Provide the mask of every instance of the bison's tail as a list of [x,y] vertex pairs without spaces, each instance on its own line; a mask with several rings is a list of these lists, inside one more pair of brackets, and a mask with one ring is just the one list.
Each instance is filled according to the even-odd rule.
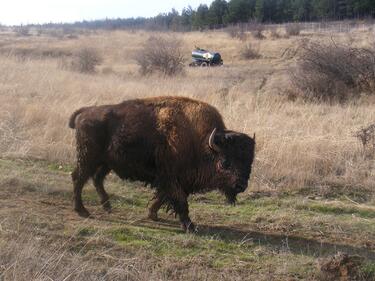
[[69,120],[69,126],[71,129],[75,129],[75,123],[77,116],[83,112],[86,108],[87,107],[83,107],[83,108],[76,110],[71,116]]

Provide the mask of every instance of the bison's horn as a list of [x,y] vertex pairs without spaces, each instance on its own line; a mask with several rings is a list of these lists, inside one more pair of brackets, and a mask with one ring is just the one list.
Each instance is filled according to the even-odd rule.
[[217,131],[216,127],[212,132],[209,138],[209,147],[213,150],[217,152],[221,151],[220,150],[218,146],[216,145],[214,139],[215,139],[216,129]]
[[256,134],[254,132],[253,139],[255,143],[256,138]]

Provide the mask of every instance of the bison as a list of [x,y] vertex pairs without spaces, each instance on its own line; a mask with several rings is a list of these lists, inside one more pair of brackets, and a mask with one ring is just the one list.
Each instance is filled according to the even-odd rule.
[[179,217],[183,230],[188,232],[195,231],[195,225],[190,221],[187,198],[190,194],[206,192],[216,189],[222,192],[230,203],[235,203],[237,194],[246,190],[254,157],[255,139],[243,133],[227,130],[220,114],[213,106],[203,102],[183,97],[157,97],[151,98],[128,100],[118,104],[84,107],[74,112],[69,120],[69,127],[76,130],[77,163],[72,175],[74,190],[74,209],[80,216],[88,217],[89,213],[83,205],[81,195],[83,187],[89,178],[91,178],[105,210],[111,211],[109,197],[104,188],[103,182],[108,172],[113,171],[122,179],[143,181],[155,189],[155,195],[149,210],[149,218],[157,221],[157,212],[163,206],[175,212]]

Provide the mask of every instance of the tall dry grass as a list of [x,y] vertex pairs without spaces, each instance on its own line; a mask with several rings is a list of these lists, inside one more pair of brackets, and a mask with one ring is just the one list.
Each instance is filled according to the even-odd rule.
[[[374,183],[372,167],[373,161],[364,159],[360,143],[353,135],[356,130],[375,121],[375,114],[373,102],[359,100],[342,105],[316,104],[290,100],[284,92],[289,88],[287,73],[294,63],[293,59],[281,57],[285,50],[297,47],[298,38],[267,39],[257,42],[262,58],[251,62],[241,59],[240,49],[243,43],[223,32],[173,34],[184,42],[183,48],[187,58],[194,46],[220,51],[224,60],[225,67],[208,69],[187,69],[186,76],[171,78],[157,76],[141,77],[135,59],[140,47],[151,34],[144,32],[131,33],[116,31],[86,35],[74,40],[51,38],[45,36],[24,38],[9,37],[11,48],[58,48],[72,51],[88,46],[94,46],[103,57],[102,68],[110,68],[111,72],[105,75],[100,74],[90,75],[73,72],[60,67],[60,58],[47,58],[43,59],[25,58],[21,61],[11,54],[0,56],[0,156],[40,158],[65,163],[74,163],[74,132],[67,127],[67,121],[71,113],[81,106],[116,103],[126,99],[165,95],[189,96],[211,103],[220,110],[229,128],[257,135],[257,147],[253,178],[251,182],[252,189],[276,189],[317,186],[324,189],[332,186],[373,188]],[[351,35],[359,45],[368,44],[368,34],[364,32]],[[326,40],[320,35],[309,34],[312,39]],[[338,34],[336,40],[346,40],[346,34]]]

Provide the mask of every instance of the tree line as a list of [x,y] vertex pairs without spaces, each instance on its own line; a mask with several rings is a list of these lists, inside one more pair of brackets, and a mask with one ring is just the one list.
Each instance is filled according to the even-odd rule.
[[110,29],[131,28],[159,29],[183,31],[195,30],[205,28],[215,28],[227,25],[247,22],[252,21],[272,23],[278,23],[298,21],[307,21],[338,20],[371,17],[375,16],[375,0],[228,0],[214,0],[210,5],[202,4],[195,9],[190,7],[185,8],[180,12],[174,9],[167,13],[163,13],[151,18],[143,18],[111,19],[76,22],[72,26],[87,28],[106,28]]

